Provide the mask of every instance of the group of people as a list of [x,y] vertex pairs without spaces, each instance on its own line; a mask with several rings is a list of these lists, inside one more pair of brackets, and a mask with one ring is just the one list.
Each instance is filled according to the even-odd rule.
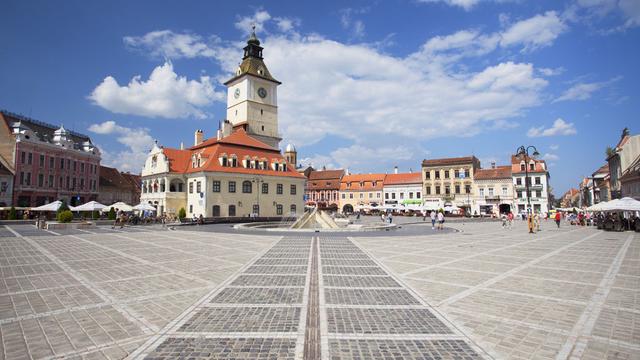
[[[444,228],[445,217],[443,211],[439,211],[431,210],[431,213],[430,211],[428,217],[429,215],[432,225],[432,230],[443,230]],[[423,215],[423,221],[426,221],[427,216],[427,212],[425,211]]]

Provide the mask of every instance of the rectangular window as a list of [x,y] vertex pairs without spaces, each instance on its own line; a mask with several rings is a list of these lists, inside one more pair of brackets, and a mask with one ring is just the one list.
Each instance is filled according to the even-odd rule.
[[269,192],[269,184],[267,183],[262,183],[262,194],[268,194]]
[[466,194],[470,194],[471,192],[471,186],[469,185],[465,185],[465,192]]
[[28,172],[26,174],[26,185],[30,186],[31,184],[31,174],[32,173]]
[[522,186],[522,178],[516,178],[516,185],[520,186],[521,184]]
[[534,163],[530,163],[529,170],[531,171],[535,171],[535,165]]
[[33,161],[33,153],[29,152],[31,153],[28,153],[28,165],[31,165]]
[[60,159],[60,169],[64,169],[65,160],[64,159]]
[[236,191],[236,182],[234,181],[229,181],[228,185],[228,189],[229,193],[235,193]]
[[219,193],[221,190],[221,182],[218,180],[213,180],[212,183],[212,191],[216,193]]
[[83,190],[84,190],[85,182],[84,178],[81,178],[80,181],[80,189]]
[[24,172],[20,172],[20,185],[23,185],[24,183],[25,176]]
[[379,199],[380,197],[381,199],[381,193],[378,192],[376,197]]
[[450,195],[451,191],[450,192],[450,188],[449,186],[445,186],[445,195]]
[[26,154],[25,152],[21,152],[21,163],[24,164],[25,164],[26,158]]
[[346,194],[342,193],[344,194],[341,194],[342,199],[346,199]]
[[460,194],[460,185],[455,185],[455,192],[456,194]]
[[392,199],[396,199],[396,193],[392,193],[391,196]]
[[444,174],[445,179],[449,179],[449,170],[445,170],[445,176]]
[[440,170],[435,170],[435,179],[440,179]]
[[201,192],[201,181],[197,181],[196,186],[196,192],[199,193]]
[[39,187],[43,187],[44,185],[44,176],[43,174],[39,174],[38,177],[38,185]]
[[539,177],[535,177],[535,183],[536,185],[540,185],[541,183],[541,178]]
[[442,192],[439,190],[441,190],[440,186],[436,186],[435,189],[436,196],[437,195],[438,195]]
[[193,192],[193,182],[190,182],[189,185],[189,193],[192,194]]
[[70,167],[70,159],[67,159],[67,161],[66,165],[69,170]]
[[409,192],[409,199],[413,199],[413,192]]
[[55,166],[55,159],[54,157],[50,157],[49,160],[49,166],[50,170],[53,170]]
[[470,170],[468,169],[466,169],[464,170],[465,178],[469,178],[470,174]]
[[74,172],[77,171],[77,161],[74,161],[73,164],[73,170]]
[[72,189],[75,190],[76,188],[76,180],[78,180],[74,177],[72,180]]
[[404,194],[402,191],[400,194],[399,192],[399,197],[400,199],[404,199]]
[[388,200],[389,198],[389,193],[385,193],[385,199]]
[[425,171],[425,179],[429,179],[431,178],[431,174],[430,171]]
[[85,171],[85,164],[83,161],[80,165],[80,169],[81,173],[84,173]]
[[49,188],[52,188],[54,185],[54,179],[53,175],[49,175],[48,180],[48,184]]
[[279,215],[283,215],[283,206],[281,204],[277,204],[276,209],[276,214]]
[[489,196],[493,196],[494,194],[494,189],[492,188],[488,188],[488,190]]
[[355,197],[353,197],[353,193],[350,193],[349,195],[351,200],[352,199]]
[[42,153],[39,157],[39,165],[40,167],[44,167],[45,161],[45,155],[43,154]]
[[189,213],[193,213],[193,205],[189,205]]
[[283,185],[281,184],[277,184],[277,193],[278,195],[282,195],[283,193]]
[[360,193],[359,196],[362,200],[364,197],[364,193]]
[[502,195],[505,196],[507,195],[508,189],[507,187],[503,187],[502,190]]
[[459,170],[454,170],[454,176],[456,179],[460,177]]
[[296,195],[297,191],[296,185],[295,184],[291,184],[290,187],[290,194],[292,195]]
[[426,195],[431,195],[431,187],[426,187]]
[[517,198],[523,198],[522,193],[523,195],[522,191],[517,191]]
[[421,193],[420,192],[416,192],[416,199],[421,199]]
[[479,196],[482,197],[484,196],[484,188],[480,188],[479,191]]
[[542,196],[542,192],[540,191],[536,191],[536,196],[537,198],[541,198]]

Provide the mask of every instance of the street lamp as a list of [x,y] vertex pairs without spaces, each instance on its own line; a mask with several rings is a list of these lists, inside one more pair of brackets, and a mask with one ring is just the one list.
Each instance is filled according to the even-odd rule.
[[258,177],[254,177],[252,180],[252,182],[256,184],[257,208],[256,217],[259,217],[260,209],[259,195],[262,190],[260,185],[265,181]]
[[539,153],[535,147],[536,146],[521,146],[517,149],[516,156],[524,156],[525,160],[525,189],[527,200],[527,204],[528,212],[532,212],[530,198],[529,182],[528,169],[529,165],[528,160],[530,157],[529,153],[529,149],[533,149],[533,153],[531,154],[535,157],[539,156]]

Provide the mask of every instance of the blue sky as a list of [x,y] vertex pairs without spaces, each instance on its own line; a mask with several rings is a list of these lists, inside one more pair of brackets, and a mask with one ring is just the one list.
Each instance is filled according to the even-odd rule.
[[0,107],[88,134],[102,150],[104,163],[137,172],[154,139],[168,148],[192,143],[194,129],[202,128],[207,136],[214,136],[217,125],[225,117],[225,82],[241,59],[241,49],[252,24],[256,24],[269,71],[284,84],[279,88],[280,131],[287,142],[296,144],[301,159],[316,166],[345,167],[354,172],[386,172],[399,165],[401,171],[418,170],[423,158],[476,155],[487,168],[492,160],[505,165],[518,145],[535,145],[550,165],[552,186],[558,196],[603,164],[605,147],[616,143],[624,126],[638,134],[640,57],[640,0],[510,1],[506,0],[340,1],[215,2],[135,1],[9,1],[4,2],[0,36]]

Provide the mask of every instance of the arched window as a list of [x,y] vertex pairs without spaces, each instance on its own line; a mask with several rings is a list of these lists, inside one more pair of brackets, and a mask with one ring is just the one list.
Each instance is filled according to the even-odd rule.
[[230,161],[230,165],[231,167],[235,167],[239,166],[237,164],[238,160],[237,162],[237,157],[234,155],[232,155]]
[[236,206],[234,205],[229,205],[228,208],[228,216],[231,217],[235,217],[236,215]]
[[218,205],[213,205],[212,212],[212,216],[215,217],[220,217],[220,206]]
[[242,189],[243,193],[252,193],[252,185],[251,181],[247,181],[249,180],[242,182]]
[[297,206],[294,204],[293,203],[290,207],[290,213],[292,214],[296,214],[297,210]]
[[282,165],[282,171],[285,172],[287,171],[287,165],[288,164],[284,163]]

